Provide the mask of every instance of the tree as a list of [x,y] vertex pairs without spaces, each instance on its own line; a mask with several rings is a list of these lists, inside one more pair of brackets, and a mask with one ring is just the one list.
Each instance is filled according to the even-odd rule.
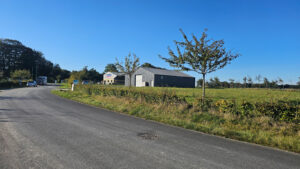
[[157,68],[157,67],[151,64],[146,62],[147,63],[144,63],[140,66],[143,67],[153,68]]
[[262,76],[261,75],[257,75],[255,78],[255,79],[259,84],[261,81]]
[[145,67],[148,68],[146,67],[150,68],[163,69],[165,68],[158,67],[151,64],[147,62],[146,62],[142,64],[141,67]]
[[117,68],[115,64],[107,64],[105,68],[104,73],[109,72],[118,72]]
[[298,76],[299,80],[297,83],[299,86],[300,88],[300,76],[299,78]]
[[33,77],[39,76],[37,75],[47,76],[49,81],[54,81],[59,74],[63,72],[65,76],[60,76],[65,78],[69,77],[67,73],[68,71],[60,68],[59,65],[56,65],[44,58],[43,53],[32,49],[24,45],[20,42],[16,40],[6,39],[0,39],[0,72],[3,78],[7,78],[11,77],[11,73],[17,70],[29,70]]
[[197,82],[197,87],[202,87],[203,83],[203,79],[200,78]]
[[202,101],[204,104],[205,92],[205,78],[207,74],[215,71],[224,67],[231,62],[231,61],[239,56],[239,54],[232,54],[232,52],[227,50],[224,46],[224,41],[220,40],[212,41],[207,39],[206,29],[202,34],[202,35],[198,40],[195,35],[191,35],[193,40],[189,40],[185,34],[180,28],[180,32],[181,32],[185,41],[174,41],[177,49],[177,56],[174,52],[169,46],[168,49],[170,58],[166,58],[159,55],[160,59],[161,58],[170,64],[170,66],[178,68],[184,71],[193,71],[202,75],[203,82],[202,87]]
[[246,75],[243,79],[244,86],[246,89],[247,85],[247,79]]
[[102,75],[93,68],[87,71],[87,76],[88,80],[95,82],[98,82],[102,81],[103,77],[103,75]]
[[262,76],[261,75],[257,75],[255,78],[255,79],[258,83],[258,87],[260,87],[262,85],[260,84]]
[[125,57],[125,63],[121,62],[116,58],[116,64],[115,64],[119,71],[126,74],[127,76],[128,74],[129,80],[129,87],[131,87],[131,81],[132,77],[131,79],[133,73],[138,69],[140,63],[139,62],[139,57],[137,57],[133,52],[133,58],[129,52],[128,56]]
[[231,88],[235,87],[234,86],[234,79],[230,78],[229,80]]
[[70,78],[68,79],[68,83],[72,84],[74,80],[79,80],[77,81],[81,82],[85,80],[95,82],[100,82],[102,79],[102,75],[94,69],[93,68],[89,70],[87,66],[84,67],[84,68],[79,71],[72,71]]
[[208,79],[210,80],[209,87],[216,88],[221,87],[221,83],[218,77],[216,77]]
[[247,81],[249,85],[250,89],[252,87],[253,81],[251,77],[249,76],[248,75]]
[[282,78],[278,77],[278,83],[281,84],[282,88],[284,88],[283,82],[284,84],[284,82]]
[[15,80],[26,80],[30,79],[31,75],[29,71],[27,70],[16,70],[11,74],[11,78],[13,78]]
[[278,85],[278,81],[276,80],[272,80],[270,84],[271,89],[272,88],[276,88]]
[[268,79],[265,77],[264,76],[263,82],[265,87],[268,88],[270,83]]

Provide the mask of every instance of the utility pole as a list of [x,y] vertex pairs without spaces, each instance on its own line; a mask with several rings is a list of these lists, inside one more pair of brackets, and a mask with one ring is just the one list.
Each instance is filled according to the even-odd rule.
[[35,79],[37,82],[37,65],[38,61],[36,59],[35,63],[36,69]]

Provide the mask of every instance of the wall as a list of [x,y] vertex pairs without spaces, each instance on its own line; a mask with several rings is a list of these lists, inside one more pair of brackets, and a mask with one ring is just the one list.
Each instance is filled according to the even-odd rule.
[[194,88],[195,86],[195,78],[193,77],[185,77],[175,76],[159,75],[155,75],[154,85],[157,87],[179,87],[190,88]]
[[[185,77],[175,76],[159,75],[155,75],[152,73],[141,68],[140,68],[132,75],[131,80],[131,84],[132,86],[136,86],[135,81],[135,75],[143,75],[143,82],[148,82],[149,86],[151,86],[151,81],[154,80],[154,86],[159,87],[175,87],[194,88],[195,86],[195,78],[193,77]],[[125,77],[125,86],[129,86],[129,77],[127,74]],[[161,76],[163,76],[163,79],[161,79]]]
[[[143,75],[143,82],[148,82],[150,86],[151,82],[151,80],[154,80],[154,74],[141,68],[140,68],[132,75],[131,80],[131,84],[132,86],[136,86],[135,82],[136,78],[135,80],[135,75]],[[126,75],[125,80],[125,86],[129,86],[129,77],[130,76]]]

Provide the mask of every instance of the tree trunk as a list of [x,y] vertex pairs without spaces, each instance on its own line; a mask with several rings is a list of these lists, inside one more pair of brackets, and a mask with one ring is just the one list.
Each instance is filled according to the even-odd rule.
[[202,103],[204,103],[205,95],[205,74],[201,74],[203,75],[202,88]]
[[131,87],[131,82],[132,78],[131,80],[131,74],[129,74],[129,87]]

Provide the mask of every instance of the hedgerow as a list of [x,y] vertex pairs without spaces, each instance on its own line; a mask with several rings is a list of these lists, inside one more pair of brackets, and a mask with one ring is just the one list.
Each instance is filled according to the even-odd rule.
[[282,121],[296,123],[300,123],[300,106],[299,101],[291,100],[280,100],[267,102],[267,101],[254,102],[244,101],[238,102],[234,99],[228,100],[224,99],[214,100],[207,98],[203,104],[201,98],[195,98],[193,103],[187,101],[187,97],[177,95],[174,90],[168,90],[168,88],[159,90],[138,90],[135,88],[129,88],[117,86],[88,85],[78,85],[75,89],[89,95],[113,96],[118,97],[125,97],[132,98],[138,101],[149,103],[162,104],[171,104],[175,105],[180,104],[186,104],[191,109],[195,111],[203,111],[216,110],[223,113],[230,113],[242,117],[268,116],[272,118],[276,121]]

